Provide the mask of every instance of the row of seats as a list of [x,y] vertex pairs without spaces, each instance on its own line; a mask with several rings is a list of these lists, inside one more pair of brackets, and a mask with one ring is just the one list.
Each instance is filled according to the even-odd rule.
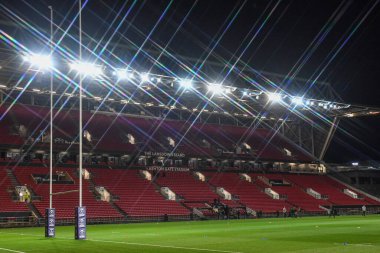
[[[329,205],[329,202],[322,200],[315,199],[315,198],[308,194],[307,194],[305,190],[298,187],[285,180],[285,182],[289,184],[268,186],[265,187],[269,187],[276,192],[281,195],[285,195],[288,202],[297,207],[299,207],[306,211],[310,211],[315,212],[321,211],[321,208],[318,206],[324,206]],[[257,180],[259,181],[258,177],[263,177],[269,180],[284,180],[281,174],[276,175],[274,174],[267,175],[257,174],[249,174],[253,177],[257,176]]]
[[185,201],[212,202],[216,199],[219,198],[217,194],[213,192],[207,184],[193,177],[190,173],[186,172],[166,172],[158,174],[156,181],[159,185],[164,187],[168,187],[177,194],[183,197]]
[[114,202],[130,216],[143,216],[172,215],[188,215],[190,211],[175,201],[165,200],[155,187],[153,183],[142,178],[137,170],[120,170],[98,169],[89,169],[93,176],[93,179],[96,185],[103,186],[114,195],[118,196],[121,200]]
[[[56,214],[58,218],[71,218],[75,217],[74,208],[79,205],[78,180],[79,180],[73,168],[61,168],[58,170],[68,173],[75,183],[71,184],[53,184],[53,192],[57,194],[53,196],[53,207],[56,208]],[[21,184],[26,185],[34,190],[35,194],[42,197],[41,201],[34,201],[33,203],[40,213],[44,215],[45,209],[49,207],[49,184],[46,183],[42,184],[37,184],[33,179],[32,174],[42,174],[49,175],[49,169],[44,167],[18,167],[13,169],[14,173]],[[90,185],[87,180],[83,180],[83,194],[82,196],[83,206],[86,206],[88,210],[87,215],[89,218],[110,217],[122,217],[122,215],[117,211],[107,202],[97,201],[90,189]]]
[[0,167],[0,212],[22,212],[29,211],[29,210],[25,203],[18,202],[12,200],[10,192],[11,191],[13,187],[9,177],[7,175],[5,168]]
[[319,193],[323,195],[327,195],[329,203],[339,205],[363,205],[374,204],[373,200],[368,198],[360,199],[355,199],[343,193],[343,191],[346,187],[335,180],[325,175],[294,175],[288,174],[283,177],[304,189],[311,188]]
[[[241,179],[239,173],[215,172],[208,172],[202,173],[207,177],[207,182],[200,181],[193,176],[191,172],[162,172],[157,175],[154,182],[147,180],[140,176],[140,170],[102,169],[89,169],[94,185],[103,186],[113,195],[120,198],[114,203],[126,213],[131,216],[189,215],[191,211],[185,207],[205,209],[219,197],[214,191],[216,187],[222,187],[240,200],[221,200],[222,203],[235,208],[246,206],[256,211],[271,212],[281,211],[285,206],[288,210],[292,207],[299,207],[306,211],[322,211],[318,206],[341,205],[369,205],[373,204],[380,205],[377,201],[367,197],[360,199],[354,199],[344,194],[342,190],[347,187],[327,176],[323,175],[268,174],[249,173],[252,182]],[[11,183],[6,173],[6,169],[12,169],[20,184],[26,185],[34,191],[36,195],[41,196],[42,200],[33,202],[42,215],[49,204],[49,184],[37,184],[31,174],[49,174],[48,167],[33,167],[19,166],[14,168],[0,167],[0,199],[1,203],[0,212],[11,211],[28,211],[27,206],[23,203],[13,202],[6,190],[12,187]],[[53,202],[56,209],[58,218],[74,218],[74,207],[78,205],[78,179],[75,168],[60,168],[59,170],[67,173],[73,180],[74,184],[54,184],[53,192],[62,194],[54,195]],[[90,180],[83,180],[83,205],[88,207],[88,217],[92,218],[99,217],[123,217],[107,202],[97,201],[94,195],[90,190]],[[167,186],[182,198],[181,202],[166,200],[159,192],[159,187]],[[326,200],[317,200],[305,192],[306,188],[311,188],[330,197]],[[282,195],[287,195],[286,199],[273,199],[263,192],[268,187]],[[259,179],[260,176],[269,180],[282,180],[288,182],[288,185],[277,185],[270,186]]]
[[263,192],[261,188],[257,184],[253,183],[240,179],[239,175],[234,173],[208,173],[206,174],[209,179],[209,183],[217,187],[222,187],[230,193],[238,196],[241,203],[254,210],[260,210],[264,212],[274,212],[282,210],[284,206],[288,209],[292,206],[283,200],[276,200],[271,198]]
[[[212,157],[216,154],[217,149],[233,152],[238,144],[246,143],[251,146],[257,156],[264,160],[312,162],[313,158],[308,155],[297,146],[271,130],[232,126],[224,126],[213,124],[191,123],[180,121],[134,117],[122,115],[95,113],[85,111],[83,115],[84,127],[91,135],[92,141],[86,142],[84,146],[86,150],[95,150],[105,152],[133,152],[137,150],[158,151],[174,151],[194,155]],[[49,123],[49,108],[33,106],[27,106],[20,104],[0,106],[0,114],[5,116],[0,122],[0,129],[15,125],[24,125],[28,133],[24,141],[28,140],[30,144],[38,137],[41,131],[46,130]],[[69,142],[74,141],[78,135],[78,110],[55,110],[54,115],[54,138],[60,138]],[[23,141],[22,137],[9,137],[10,133],[9,129],[2,132],[2,144],[16,145],[22,145]],[[175,148],[168,145],[167,137],[171,137],[176,143]],[[135,137],[136,145],[128,142],[128,133]],[[212,145],[211,147],[201,146],[203,139]],[[292,152],[292,156],[287,156],[284,151],[284,147]],[[43,147],[44,143],[37,143],[35,147]]]

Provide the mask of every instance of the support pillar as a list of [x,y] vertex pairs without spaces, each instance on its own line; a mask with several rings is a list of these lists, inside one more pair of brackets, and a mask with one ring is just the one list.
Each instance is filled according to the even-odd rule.
[[329,145],[330,145],[332,139],[338,126],[340,120],[341,119],[336,116],[335,116],[330,128],[329,132],[326,138],[322,149],[319,158],[319,160],[322,161]]

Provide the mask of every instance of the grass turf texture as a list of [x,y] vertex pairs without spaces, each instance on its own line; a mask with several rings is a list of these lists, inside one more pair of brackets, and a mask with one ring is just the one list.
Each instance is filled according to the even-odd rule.
[[295,219],[287,218],[251,220],[233,220],[193,222],[148,223],[136,224],[106,225],[92,225],[88,226],[87,240],[83,241],[74,240],[74,228],[70,226],[57,227],[56,238],[44,239],[44,228],[30,228],[0,229],[0,252],[132,252],[185,252],[217,252],[302,252],[342,252],[346,253],[353,252],[380,252],[380,216],[373,216],[364,217],[354,216],[333,218],[323,217],[303,218]]

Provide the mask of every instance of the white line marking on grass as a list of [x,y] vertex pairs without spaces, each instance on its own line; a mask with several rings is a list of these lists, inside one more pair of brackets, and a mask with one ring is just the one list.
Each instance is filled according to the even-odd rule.
[[41,235],[29,234],[22,233],[8,232],[0,232],[0,234],[16,235],[26,236],[41,237],[42,237]]
[[0,252],[1,250],[5,251],[19,253],[25,253],[25,252],[13,250],[4,248],[0,248]]
[[[86,239],[86,241],[101,242],[106,243],[123,244],[127,245],[144,246],[153,247],[164,248],[181,249],[186,250],[203,251],[210,252],[231,253],[242,253],[244,252],[232,251],[218,250],[212,249],[196,248],[188,247],[174,246],[166,245],[148,244],[140,243],[126,242],[110,241],[106,240]],[[0,234],[9,234],[20,235],[37,237],[41,237],[43,236],[39,235],[20,233],[8,232],[9,233],[4,232],[0,232]],[[57,239],[69,240],[73,240],[72,238],[64,237],[54,237]],[[18,251],[20,253],[24,253],[26,252],[22,252]]]
[[353,246],[364,246],[371,247],[376,246],[371,243],[351,243],[347,242],[345,243],[334,243],[334,245],[338,245]]
[[197,248],[187,247],[175,246],[165,245],[149,244],[139,243],[127,242],[109,241],[105,240],[87,239],[87,241],[99,242],[108,243],[122,244],[129,245],[143,246],[154,247],[165,248],[178,249],[189,250],[202,251],[213,252],[232,253],[241,253],[243,252],[233,251],[217,250],[211,249]]
[[351,245],[358,246],[371,246],[369,247],[373,246],[375,246],[370,243],[363,243],[361,244],[353,244]]

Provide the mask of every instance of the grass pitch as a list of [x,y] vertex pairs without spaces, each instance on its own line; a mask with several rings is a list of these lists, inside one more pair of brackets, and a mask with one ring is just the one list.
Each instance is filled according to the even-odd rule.
[[364,217],[353,216],[332,218],[324,217],[303,218],[295,219],[288,218],[251,220],[233,220],[193,222],[179,222],[109,225],[94,225],[88,226],[87,241],[74,241],[74,230],[73,226],[57,227],[56,238],[44,239],[44,228],[32,228],[0,229],[0,252],[87,252],[137,252],[141,253],[180,252],[204,253],[257,252],[263,253],[268,252],[342,252],[347,253],[351,252],[380,253],[380,216],[370,216]]

